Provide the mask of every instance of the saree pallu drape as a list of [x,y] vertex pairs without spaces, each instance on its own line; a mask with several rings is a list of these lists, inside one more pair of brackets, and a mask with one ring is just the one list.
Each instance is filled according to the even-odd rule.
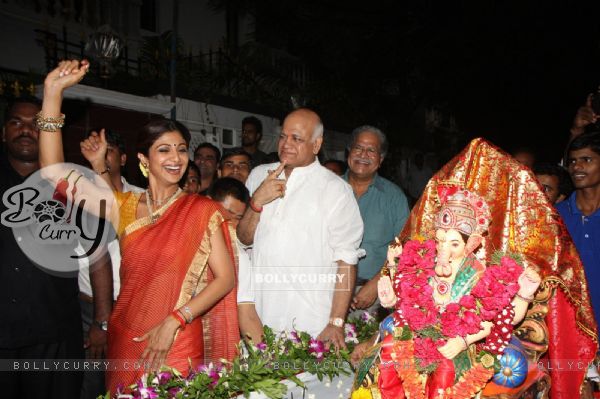
[[[549,331],[548,359],[553,365],[580,362],[586,365],[594,359],[598,345],[596,327],[583,266],[568,232],[557,211],[547,200],[531,171],[483,139],[479,138],[474,140],[458,155],[443,167],[429,182],[422,196],[415,206],[400,236],[402,241],[417,235],[429,237],[434,230],[434,219],[441,206],[438,196],[438,190],[451,190],[456,186],[465,188],[483,197],[489,205],[492,216],[492,221],[480,252],[488,263],[495,250],[522,254],[524,263],[539,268],[543,284],[556,287],[555,295],[548,302],[550,308],[545,320]],[[587,367],[565,370],[554,368],[549,369],[552,381],[550,396],[554,399],[578,397]]]
[[[140,198],[139,194],[118,195],[121,218],[118,231],[120,238],[122,257],[120,272],[121,282],[121,291],[109,321],[107,358],[116,369],[106,373],[107,389],[114,393],[118,386],[127,386],[137,382],[146,370],[135,366],[148,342],[134,342],[133,337],[140,337],[159,324],[174,310],[184,305],[213,279],[207,263],[211,251],[210,238],[217,230],[222,232],[233,260],[234,255],[227,223],[223,218],[216,203],[206,198],[194,195],[182,195],[158,210],[159,217],[153,224],[149,216],[135,220],[135,211]],[[202,317],[198,317],[182,331],[178,332],[166,360],[166,365],[177,369],[186,376],[190,368],[205,362],[205,347],[210,347],[209,358],[224,358],[230,361],[236,354],[236,345],[239,339],[235,288]]]

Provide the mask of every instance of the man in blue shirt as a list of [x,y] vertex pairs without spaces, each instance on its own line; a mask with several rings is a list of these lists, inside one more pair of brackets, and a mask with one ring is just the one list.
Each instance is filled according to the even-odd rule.
[[348,162],[349,170],[342,176],[351,186],[358,203],[364,226],[364,232],[361,248],[366,249],[366,257],[359,260],[357,284],[358,290],[351,304],[353,308],[364,309],[370,307],[375,301],[377,297],[377,287],[378,273],[385,262],[388,245],[401,230],[409,214],[407,200],[402,190],[394,183],[378,175],[377,171],[381,165],[387,152],[388,144],[385,134],[379,129],[372,126],[362,126],[355,129],[352,134],[352,139],[349,149]]
[[556,206],[566,225],[578,251],[586,273],[588,285],[596,320],[599,320],[600,312],[600,264],[600,132],[589,132],[580,135],[573,139],[568,148],[567,155],[567,165],[575,190],[567,200],[560,202]]

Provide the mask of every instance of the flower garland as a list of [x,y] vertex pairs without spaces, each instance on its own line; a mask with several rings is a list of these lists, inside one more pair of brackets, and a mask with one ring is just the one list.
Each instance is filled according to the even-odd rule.
[[395,326],[401,329],[408,329],[412,334],[401,334],[408,339],[412,338],[413,345],[404,345],[396,347],[403,358],[416,359],[403,369],[398,371],[405,387],[409,389],[412,397],[423,397],[424,391],[419,376],[432,373],[443,358],[438,348],[446,344],[448,339],[479,333],[482,321],[493,322],[492,330],[483,344],[477,344],[478,359],[484,359],[483,363],[478,361],[462,376],[453,387],[447,389],[443,394],[445,398],[471,397],[482,388],[492,375],[495,362],[493,355],[500,355],[510,340],[514,313],[511,302],[519,288],[517,280],[523,269],[515,259],[507,256],[493,257],[497,263],[489,266],[468,294],[462,296],[458,302],[448,304],[443,311],[439,310],[433,298],[433,289],[429,282],[435,275],[435,244],[433,240],[423,241],[411,240],[405,244],[402,254],[398,261],[397,270],[394,281],[394,287],[399,296],[394,315]]
[[418,371],[415,363],[414,348],[414,341],[410,340],[400,340],[394,342],[392,354],[392,360],[400,362],[396,368],[396,370],[403,382],[402,386],[408,398],[415,399],[425,398],[425,393],[423,389],[423,379],[421,375]]
[[[230,363],[223,360],[223,364],[215,364],[201,365],[190,371],[189,375],[185,377],[175,369],[164,369],[156,374],[144,375],[135,385],[119,388],[111,398],[117,398],[121,395],[127,393],[124,397],[156,399],[164,399],[190,397],[200,397],[208,399],[229,398],[243,392],[260,392],[271,399],[283,398],[288,388],[280,381],[288,379],[303,387],[303,383],[295,376],[302,371],[315,375],[321,380],[325,377],[333,378],[342,374],[351,373],[349,354],[355,344],[377,331],[378,321],[366,311],[358,319],[349,319],[346,325],[346,342],[348,349],[337,351],[332,347],[327,350],[323,342],[312,337],[308,333],[294,330],[287,333],[275,334],[268,326],[264,327],[264,340],[255,345],[242,340],[239,345],[241,355]],[[102,398],[110,399],[112,395],[108,393]]]

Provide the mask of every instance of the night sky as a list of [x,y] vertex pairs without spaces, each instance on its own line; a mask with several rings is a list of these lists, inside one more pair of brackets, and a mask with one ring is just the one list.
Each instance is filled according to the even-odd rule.
[[[520,145],[529,145],[540,151],[540,159],[557,160],[568,137],[568,130],[577,108],[600,83],[600,2],[572,2],[554,5],[543,2],[514,1],[448,2],[418,1],[409,3],[393,1],[310,1],[257,1],[257,37],[302,58],[311,66],[314,83],[308,94],[308,103],[322,114],[326,125],[347,129],[365,123],[383,126],[393,142],[419,147],[418,126],[424,108],[437,106],[454,115],[465,139],[482,135],[506,149]],[[268,24],[274,17],[279,22]]]

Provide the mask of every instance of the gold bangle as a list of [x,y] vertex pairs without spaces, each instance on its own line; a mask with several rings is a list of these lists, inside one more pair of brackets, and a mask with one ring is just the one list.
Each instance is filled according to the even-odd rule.
[[36,114],[35,121],[37,128],[41,131],[51,132],[55,132],[64,126],[65,119],[65,115],[61,113],[60,117],[43,117],[42,113],[41,111]]

